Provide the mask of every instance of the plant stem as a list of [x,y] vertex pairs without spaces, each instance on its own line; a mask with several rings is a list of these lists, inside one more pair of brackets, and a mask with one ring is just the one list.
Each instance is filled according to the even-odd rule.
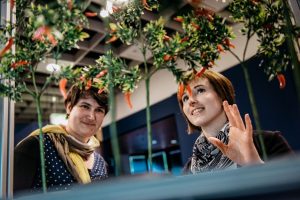
[[149,171],[152,172],[152,135],[151,120],[150,103],[150,77],[148,77],[148,66],[145,66],[145,74],[146,78],[145,78],[146,96],[146,114],[147,132],[148,150],[148,161]]
[[[120,152],[117,134],[116,119],[116,113],[115,106],[116,108],[115,101],[114,88],[112,82],[112,81],[109,81],[109,92],[110,90],[109,97],[109,102],[111,117],[111,123],[109,129],[110,129],[111,141],[112,149],[114,157],[115,163],[115,176],[119,176],[121,173],[121,165]],[[108,74],[109,80],[111,80],[112,78],[112,70],[110,66]]]
[[45,164],[44,147],[43,137],[42,126],[42,114],[40,102],[40,95],[36,95],[35,98],[37,109],[38,118],[39,134],[39,139],[40,157],[41,170],[42,186],[43,192],[46,193],[47,191],[46,181],[45,168]]
[[31,66],[32,78],[32,82],[34,86],[35,92],[32,93],[34,99],[35,99],[38,117],[39,136],[39,140],[40,156],[41,173],[42,183],[42,188],[44,193],[48,192],[47,191],[46,180],[45,169],[45,165],[44,146],[43,140],[42,123],[42,113],[41,106],[40,102],[41,94],[40,94],[36,84],[35,73],[35,67],[33,66]]
[[146,47],[144,42],[142,42],[143,45],[141,49],[142,54],[144,59],[145,75],[145,79],[146,97],[146,117],[147,133],[148,159],[148,164],[149,172],[152,172],[152,133],[151,120],[150,101],[150,79],[152,74],[150,72],[148,68],[148,66],[146,56]]
[[294,69],[293,68],[294,74],[293,72],[294,80],[295,84],[297,93],[298,101],[298,106],[300,106],[300,64],[298,58],[294,41],[294,35],[290,33],[292,33],[292,29],[293,25],[290,18],[289,11],[290,9],[287,1],[282,1],[283,3],[285,20],[286,22],[285,30],[285,34],[287,35],[286,39],[289,52],[290,52],[292,64]]
[[267,160],[267,156],[265,147],[263,139],[261,132],[262,132],[260,122],[259,116],[256,103],[254,96],[253,90],[249,74],[247,67],[245,63],[246,54],[250,39],[253,35],[253,32],[251,35],[251,30],[248,30],[246,43],[245,46],[243,54],[243,58],[241,59],[232,51],[230,49],[230,51],[235,58],[239,61],[241,66],[242,66],[244,76],[250,102],[250,105],[252,110],[254,121],[258,135],[260,145],[262,149],[263,159],[263,160]]
[[[115,171],[115,176],[117,176],[121,175],[121,161],[119,144],[118,137],[116,122],[116,108],[115,97],[113,81],[111,81],[113,78],[112,74],[113,70],[111,66],[108,69],[108,76],[109,98],[109,103],[111,119],[111,122],[109,126],[111,141],[111,145],[114,159]],[[109,18],[104,18],[104,23],[106,28],[107,27],[109,23]],[[112,61],[112,52],[111,52],[109,60]],[[109,46],[110,52],[111,50],[111,45],[109,42]],[[106,38],[110,35],[108,34],[107,33]]]
[[152,160],[152,134],[151,119],[150,100],[150,82],[151,76],[156,72],[151,73],[148,67],[146,55],[147,47],[146,49],[145,39],[142,35],[142,24],[140,19],[139,24],[139,33],[141,33],[142,39],[142,43],[141,41],[142,46],[140,49],[143,56],[144,65],[145,69],[145,79],[146,99],[146,117],[147,133],[147,137],[148,157],[148,168],[150,173],[151,173],[153,169]]
[[260,145],[261,145],[263,156],[263,160],[267,161],[267,156],[265,147],[263,139],[261,132],[262,132],[260,122],[259,116],[257,108],[256,103],[254,96],[253,90],[248,70],[243,61],[242,63],[240,63],[242,67],[245,79],[247,89],[249,97],[251,107],[253,115],[255,126],[256,124],[256,129],[259,135],[258,136]]

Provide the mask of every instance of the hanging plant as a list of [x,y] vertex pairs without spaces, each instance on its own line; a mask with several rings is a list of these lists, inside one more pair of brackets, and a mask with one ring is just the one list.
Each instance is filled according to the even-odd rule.
[[[287,45],[288,40],[286,36],[287,28],[292,29],[288,32],[295,38],[299,35],[300,31],[299,27],[295,26],[290,27],[286,20],[285,12],[287,12],[289,16],[293,16],[291,12],[288,8],[285,8],[283,0],[263,0],[255,1],[251,0],[247,1],[235,0],[230,4],[229,9],[232,13],[233,18],[238,22],[242,22],[244,26],[242,30],[242,33],[247,36],[248,41],[255,33],[258,37],[259,44],[256,56],[262,59],[260,66],[266,74],[271,82],[279,73],[282,77],[288,66],[292,66],[292,59],[290,51]],[[280,88],[283,89],[282,85]]]
[[77,84],[80,88],[84,88],[87,90],[91,87],[99,88],[98,93],[100,93],[104,90],[109,90],[109,83],[113,84],[113,87],[118,88],[124,93],[125,98],[128,103],[128,105],[132,106],[129,99],[131,93],[135,90],[140,79],[141,79],[140,70],[137,66],[129,67],[122,59],[115,56],[111,50],[105,54],[97,59],[95,65],[91,65],[80,68],[75,69],[69,66],[62,69],[59,75],[64,88],[65,87],[64,83],[66,80],[72,84]]
[[[48,3],[44,1],[36,1],[32,2],[23,0],[16,1],[11,1],[11,10],[16,4],[16,23],[6,23],[1,29],[0,40],[1,44],[7,44],[0,51],[0,74],[1,72],[0,93],[1,96],[6,96],[13,100],[18,101],[22,100],[22,94],[26,93],[32,96],[37,106],[38,120],[38,125],[40,130],[39,139],[41,159],[41,167],[43,192],[46,192],[46,186],[44,153],[42,127],[42,112],[40,104],[40,99],[44,92],[51,83],[59,80],[59,77],[54,73],[50,74],[42,86],[37,85],[36,79],[37,65],[47,57],[53,57],[57,60],[63,51],[76,47],[77,42],[89,36],[82,31],[84,26],[87,26],[87,20],[83,13],[84,7],[81,1],[65,0],[52,1]],[[33,89],[27,86],[30,81],[33,85]]]

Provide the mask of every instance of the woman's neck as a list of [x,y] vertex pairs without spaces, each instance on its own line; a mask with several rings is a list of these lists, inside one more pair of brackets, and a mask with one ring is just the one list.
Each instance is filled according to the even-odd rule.
[[223,127],[228,120],[227,119],[225,112],[222,112],[219,116],[205,125],[201,126],[202,132],[205,136],[206,138],[211,137],[215,137]]
[[88,142],[90,138],[88,138],[80,137],[80,135],[76,133],[76,132],[72,130],[73,129],[68,126],[66,126],[65,129],[67,132],[69,134],[75,138],[77,140],[83,143],[88,143]]

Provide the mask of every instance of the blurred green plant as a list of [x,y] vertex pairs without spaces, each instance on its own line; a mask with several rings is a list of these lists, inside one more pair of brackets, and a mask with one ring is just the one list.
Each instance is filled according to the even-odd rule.
[[[268,77],[270,81],[280,74],[283,74],[286,70],[288,66],[291,66],[292,60],[291,55],[287,46],[287,40],[291,35],[294,39],[299,35],[300,31],[299,27],[292,25],[292,27],[288,27],[289,31],[288,36],[286,30],[289,25],[286,20],[285,13],[286,10],[291,18],[293,15],[290,9],[286,8],[283,0],[251,0],[245,1],[239,0],[235,0],[230,4],[229,9],[232,13],[233,18],[238,22],[243,23],[242,33],[247,36],[247,40],[249,40],[256,34],[260,43],[256,56],[262,58],[261,66]],[[282,89],[285,85],[280,83]],[[245,46],[246,51],[248,46]]]
[[[39,86],[36,81],[37,65],[48,57],[52,56],[57,60],[63,51],[76,47],[77,42],[86,38],[89,35],[83,31],[83,27],[87,25],[87,19],[83,13],[85,6],[85,2],[77,0],[36,1],[21,0],[11,1],[11,15],[15,15],[17,20],[15,23],[8,21],[1,26],[0,33],[0,42],[5,45],[0,52],[0,72],[1,76],[0,87],[0,95],[9,97],[13,100],[18,101],[22,100],[22,94],[27,93],[32,96],[37,106],[38,122],[40,132],[39,137],[43,191],[46,192],[46,184],[43,140],[42,127],[42,112],[40,104],[41,97],[49,85],[57,81],[62,77],[55,73],[50,74],[42,86]],[[32,82],[33,87],[28,87],[28,82]]]

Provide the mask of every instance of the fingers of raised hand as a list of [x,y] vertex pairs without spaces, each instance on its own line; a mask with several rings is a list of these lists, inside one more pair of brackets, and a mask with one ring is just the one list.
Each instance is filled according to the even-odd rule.
[[235,120],[233,116],[232,110],[232,106],[229,105],[227,101],[224,101],[223,103],[223,107],[229,122],[230,126],[236,126]]
[[209,137],[208,140],[210,142],[219,149],[220,149],[223,154],[226,155],[228,147],[227,145],[222,142],[218,139],[214,137]]
[[249,115],[250,114],[246,114],[245,116],[246,130],[247,134],[252,136],[253,129],[251,119]]
[[245,130],[245,126],[241,116],[238,108],[236,104],[235,103],[232,107],[233,116],[235,120],[236,124],[236,127],[244,131]]

